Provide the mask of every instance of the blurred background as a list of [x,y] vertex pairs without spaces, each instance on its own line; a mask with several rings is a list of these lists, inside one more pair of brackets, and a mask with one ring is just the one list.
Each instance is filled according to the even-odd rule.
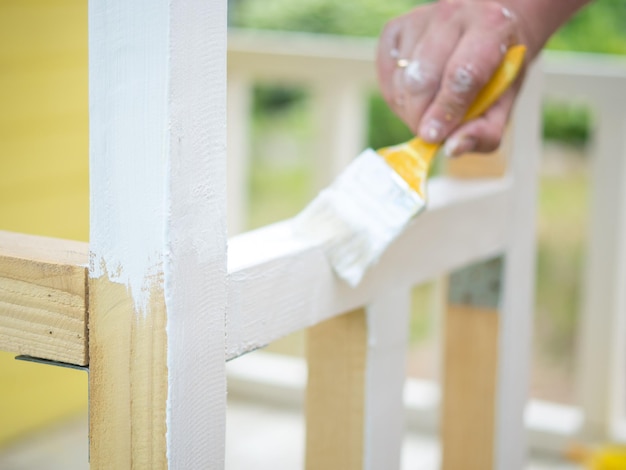
[[[81,240],[88,240],[88,160],[87,13],[85,0],[1,0],[0,9],[0,229]],[[582,280],[588,228],[588,206],[590,186],[589,153],[594,126],[594,114],[583,98],[565,101],[544,101],[544,149],[540,187],[534,351],[531,394],[534,398],[563,405],[576,406],[576,365]],[[320,184],[316,174],[318,128],[314,116],[315,103],[311,88],[287,81],[259,81],[253,83],[247,145],[251,156],[245,174],[247,190],[246,213],[234,231],[251,229],[294,215],[318,192]],[[14,458],[24,442],[57,426],[67,435],[84,430],[87,399],[87,382],[85,373],[18,362],[11,355],[0,353],[0,468],[52,468],[34,460],[21,467]],[[229,0],[229,24],[234,28],[273,30],[375,38],[387,20],[415,6],[415,0],[299,0]],[[574,17],[547,45],[550,50],[626,55],[626,3],[621,0],[598,0]],[[406,375],[429,382],[438,378],[438,321],[436,313],[441,287],[436,283],[415,287]],[[410,139],[410,132],[388,109],[373,87],[363,98],[367,131],[361,144],[376,148]],[[303,356],[305,335],[298,334],[270,345],[266,350],[286,356]],[[72,448],[57,447],[58,452],[73,452]],[[86,436],[79,454],[85,456]],[[233,430],[239,421],[233,418]]]

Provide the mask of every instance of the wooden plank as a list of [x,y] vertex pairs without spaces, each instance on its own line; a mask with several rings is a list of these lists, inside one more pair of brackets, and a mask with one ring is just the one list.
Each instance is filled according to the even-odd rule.
[[499,148],[493,152],[487,154],[471,153],[466,154],[459,158],[450,158],[445,160],[445,173],[451,177],[464,179],[493,178],[501,177],[506,173],[507,167],[507,155],[509,155],[511,150],[511,136],[509,128]]
[[91,467],[106,469],[223,468],[226,393],[224,347],[226,284],[226,2],[221,0],[141,0],[136,2],[102,0],[89,3],[90,39],[90,167],[91,171],[90,300],[90,384],[91,396],[90,417]]
[[527,432],[524,422],[524,414],[529,398],[532,349],[532,329],[534,314],[536,217],[539,165],[541,150],[541,109],[540,94],[542,82],[541,63],[535,63],[529,70],[513,114],[513,121],[520,124],[514,127],[512,137],[514,145],[510,160],[510,171],[515,182],[514,190],[510,203],[508,222],[509,229],[506,256],[499,335],[499,352],[497,378],[497,400],[495,433],[497,437],[494,461],[494,467],[499,470],[526,469],[527,461]]
[[[522,469],[526,462],[526,442],[523,415],[527,400],[530,364],[530,340],[533,310],[535,214],[538,158],[540,154],[539,97],[538,66],[530,72],[513,118],[524,125],[514,126],[511,138],[515,143],[514,150],[508,163],[512,179],[515,183],[506,217],[508,225],[505,268],[499,259],[499,269],[490,271],[489,263],[472,266],[451,278],[448,309],[446,315],[445,363],[442,418],[443,456],[442,469],[447,470],[462,468],[487,470]],[[467,162],[476,165],[470,176],[497,175],[498,165],[486,158],[475,157]],[[501,277],[506,281],[502,288],[502,303],[499,298]],[[492,286],[495,294],[488,296]]]
[[124,469],[137,468],[167,469],[166,444],[167,353],[167,336],[165,330],[166,317],[163,299],[162,283],[154,283],[146,313],[136,315],[134,302],[125,285],[113,282],[107,277],[90,279],[92,319],[89,325],[92,332],[90,378],[90,456],[91,468],[97,469],[116,468]]
[[488,470],[493,468],[497,361],[498,355],[498,333],[499,317],[497,309],[499,301],[502,258],[470,266],[453,274],[450,280],[448,304],[445,321],[441,428],[443,449],[442,458],[442,470],[448,470],[462,468],[470,470]]
[[365,403],[364,470],[396,469],[401,467],[401,452],[405,429],[405,415],[404,392],[411,304],[411,289],[391,289],[379,296],[367,308],[368,342],[365,391]]
[[626,213],[626,140],[623,133],[626,128],[626,112],[610,98],[598,102],[595,110],[596,122],[591,173],[592,185],[589,215],[589,237],[584,276],[584,289],[579,331],[577,388],[579,400],[585,414],[584,435],[590,440],[611,440],[615,438],[613,434],[620,420],[626,416],[626,405],[624,398],[626,391],[625,355],[626,341],[626,294],[623,287],[626,277],[626,223],[624,217]]
[[87,272],[88,248],[86,243],[0,231],[0,349],[8,352],[85,366],[88,362],[87,339]]
[[364,437],[365,371],[367,348],[367,333],[365,309],[359,309],[324,322],[309,329],[307,335],[308,382],[306,396],[306,470],[342,469],[347,470],[359,470],[363,468]]
[[[227,326],[227,357],[232,358],[265,345],[290,333],[301,330],[338,314],[366,305],[390,289],[407,288],[441,275],[466,264],[498,254],[504,249],[510,196],[510,181],[506,179],[479,182],[461,181],[444,178],[432,182],[429,188],[431,200],[429,211],[422,214],[388,250],[355,290],[336,279],[321,248],[294,239],[289,220],[229,239],[229,320]],[[258,315],[259,309],[273,312],[269,319]],[[276,286],[281,286],[281,295],[275,295]]]

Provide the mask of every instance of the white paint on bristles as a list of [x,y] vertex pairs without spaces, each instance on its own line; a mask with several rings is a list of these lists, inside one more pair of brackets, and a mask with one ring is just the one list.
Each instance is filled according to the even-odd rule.
[[293,219],[294,233],[300,238],[322,244],[330,263],[338,275],[353,287],[359,283],[367,269],[376,262],[389,245],[400,235],[411,220],[425,208],[425,202],[374,150],[368,149],[355,158],[352,162],[329,187],[323,190],[304,210]]
[[507,178],[476,181],[465,181],[448,178],[434,178],[428,182],[429,208],[412,222],[365,275],[361,283],[355,289],[337,278],[325,254],[323,243],[294,236],[291,221],[285,221],[234,237],[229,240],[228,270],[229,274],[227,336],[227,355],[230,359],[268,344],[277,339],[344,312],[367,305],[387,291],[407,288],[437,277],[467,264],[501,253],[506,245],[511,193],[511,180]]

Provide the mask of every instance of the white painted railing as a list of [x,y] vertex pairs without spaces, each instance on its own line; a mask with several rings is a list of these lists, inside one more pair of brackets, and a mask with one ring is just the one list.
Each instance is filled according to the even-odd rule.
[[[429,212],[389,251],[373,274],[366,279],[364,287],[355,291],[334,284],[320,252],[280,241],[288,240],[286,224],[279,224],[232,239],[229,266],[235,287],[232,300],[240,309],[230,316],[228,355],[233,357],[342,311],[371,303],[381,293],[393,287],[407,288],[469,262],[501,250],[510,234],[503,225],[510,195],[507,179],[477,184],[442,180],[431,183],[432,204]],[[626,292],[626,242],[626,64],[614,58],[549,53],[544,61],[543,95],[568,100],[584,100],[590,104],[595,114],[591,224],[585,284],[585,300],[578,332],[580,345],[578,361],[579,408],[531,401],[525,411],[531,446],[538,449],[560,451],[573,439],[626,439],[624,419],[626,400],[625,374]],[[246,212],[244,176],[250,155],[243,143],[248,142],[251,85],[257,80],[306,85],[313,94],[319,143],[318,188],[328,182],[364,146],[366,91],[374,86],[374,41],[369,40],[231,31],[229,39],[229,204],[231,232],[240,232]],[[410,381],[404,386],[409,426],[429,430],[436,426],[439,402],[437,385]],[[244,383],[248,397],[257,390],[281,390],[288,395],[294,384],[281,386],[281,380],[248,377],[244,358],[238,366],[233,362],[231,386],[237,392]],[[266,270],[282,274],[268,278],[268,283],[281,283],[288,294],[272,312],[273,322],[258,317],[255,302],[270,286],[258,281]],[[517,134],[536,121],[537,108],[521,105],[517,112]],[[454,237],[443,237],[439,234],[454,234],[462,226],[481,226],[479,237],[468,235],[461,248]],[[534,149],[525,136],[514,139],[515,155]],[[296,314],[292,307],[297,304],[311,306],[306,316]],[[273,251],[258,253],[243,247],[274,246]],[[265,367],[272,368],[276,365],[271,355],[266,357]],[[415,238],[426,242],[416,251]]]
[[579,401],[584,417],[584,434],[595,439],[611,439],[626,440],[626,288],[626,173],[626,61],[614,58],[579,54],[550,54],[545,69],[546,78],[544,92],[549,97],[586,102],[594,114],[593,144],[590,149],[591,165],[591,185],[590,222],[582,308],[579,326],[578,389]]
[[[493,402],[487,407],[494,407],[493,468],[521,468],[525,459],[525,434],[522,424],[529,368],[533,289],[535,196],[539,147],[539,100],[538,75],[534,71],[516,112],[518,125],[513,128],[514,148],[507,177],[488,180],[458,180],[442,177],[430,182],[430,207],[388,251],[356,290],[337,282],[320,249],[294,241],[287,221],[230,238],[228,264],[230,282],[227,321],[227,357],[233,359],[279,338],[356,308],[365,308],[369,324],[366,381],[364,468],[397,468],[405,413],[400,403],[405,384],[404,367],[407,342],[409,292],[413,286],[492,257],[506,254],[500,321],[497,369]],[[229,204],[231,234],[241,231],[245,214],[245,175],[248,165],[248,150],[242,142],[248,142],[251,85],[257,80],[308,85],[314,96],[319,146],[318,187],[328,182],[364,146],[365,124],[365,91],[374,87],[374,41],[264,33],[230,32],[228,53],[229,75]],[[245,383],[245,357],[232,363]],[[256,374],[258,391],[272,385],[270,377],[264,385]],[[236,371],[230,384],[237,383]]]

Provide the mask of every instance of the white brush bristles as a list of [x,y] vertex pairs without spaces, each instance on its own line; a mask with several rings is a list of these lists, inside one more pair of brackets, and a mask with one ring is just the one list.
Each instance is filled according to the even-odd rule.
[[350,164],[329,187],[323,190],[304,210],[293,219],[293,231],[297,237],[313,241],[320,244],[337,275],[354,287],[359,283],[368,267],[375,263],[388,246],[396,239],[410,221],[414,217],[425,208],[425,201],[373,150],[367,149]]

